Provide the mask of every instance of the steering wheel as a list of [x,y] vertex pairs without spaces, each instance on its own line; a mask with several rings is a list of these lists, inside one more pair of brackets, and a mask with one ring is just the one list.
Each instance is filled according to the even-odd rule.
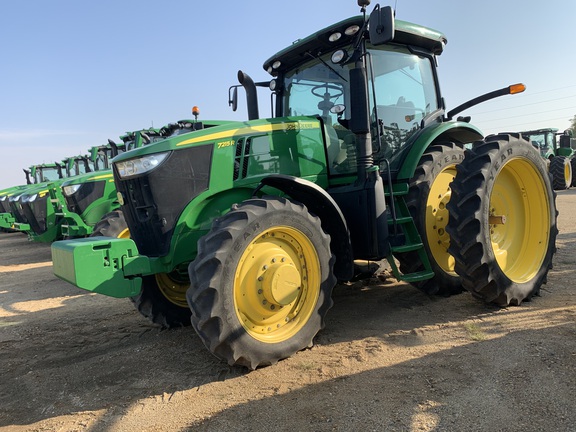
[[[333,98],[339,98],[343,93],[343,89],[335,85],[327,84],[322,84],[312,88],[312,94],[320,98],[329,100]],[[335,95],[330,94],[329,90],[335,90]],[[320,94],[319,91],[324,89],[324,93]]]
[[[327,118],[329,117],[330,109],[335,105],[330,99],[335,99],[342,96],[343,92],[342,88],[329,84],[322,84],[312,88],[311,93],[316,96],[322,99],[318,104],[318,109],[322,111],[322,117]],[[331,94],[329,90],[332,90],[336,93]],[[319,93],[322,89],[323,93]]]

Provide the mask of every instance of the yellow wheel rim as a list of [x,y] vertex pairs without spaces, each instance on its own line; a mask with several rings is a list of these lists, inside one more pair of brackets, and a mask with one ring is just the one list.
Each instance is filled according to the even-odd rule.
[[525,159],[516,158],[511,160],[503,166],[496,178],[490,198],[490,232],[491,242],[495,257],[499,266],[509,279],[517,283],[521,283],[531,280],[540,269],[548,249],[549,234],[551,218],[547,190],[540,174],[532,163]]
[[569,160],[567,164],[566,162],[564,168],[564,173],[565,183],[568,185],[570,185],[572,178],[572,171],[570,163],[569,164]]
[[117,238],[123,238],[121,239],[130,238],[130,232],[128,228],[126,228],[120,232],[117,236]]
[[188,304],[186,298],[186,293],[190,285],[188,278],[181,275],[176,271],[169,273],[159,273],[155,275],[156,282],[159,289],[166,299],[178,306],[187,308]]
[[426,213],[425,217],[426,231],[426,235],[429,247],[434,260],[444,272],[451,274],[456,275],[454,268],[455,264],[454,258],[448,253],[448,249],[450,242],[450,238],[445,229],[448,222],[448,213],[447,205],[450,199],[451,195],[450,183],[453,181],[456,174],[456,165],[449,165],[442,170],[436,177],[431,186],[426,205]]
[[237,315],[244,329],[253,337],[261,342],[274,343],[285,341],[298,333],[308,321],[316,306],[320,291],[321,275],[320,262],[314,246],[307,236],[297,229],[286,226],[278,226],[267,230],[249,244],[239,260],[234,279],[234,304]]

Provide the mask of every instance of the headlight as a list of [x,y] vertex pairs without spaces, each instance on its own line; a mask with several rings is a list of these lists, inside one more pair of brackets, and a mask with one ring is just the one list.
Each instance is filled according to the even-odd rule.
[[331,60],[334,64],[338,64],[342,63],[348,59],[348,55],[346,51],[342,49],[341,49],[334,52],[331,57]]
[[81,184],[74,184],[72,185],[63,186],[62,188],[63,190],[63,194],[66,196],[70,196],[77,192],[78,190],[81,186]]
[[9,201],[11,202],[15,202],[19,201],[19,200],[21,196],[22,195],[14,195],[10,197],[9,196]]
[[115,163],[115,165],[121,178],[126,178],[131,177],[145,173],[154,169],[162,163],[171,152],[165,152],[161,153],[152,154],[139,158],[132,159]]
[[1,196],[0,197],[0,201],[5,201],[7,198],[7,196],[5,195]]
[[28,196],[24,196],[22,199],[22,202],[31,202],[35,201],[38,196],[38,194],[36,193]]

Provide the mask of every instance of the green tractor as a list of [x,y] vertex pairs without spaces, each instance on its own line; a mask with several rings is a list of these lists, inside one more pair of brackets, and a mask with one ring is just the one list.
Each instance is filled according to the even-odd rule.
[[0,227],[18,231],[25,231],[30,228],[27,222],[27,218],[23,211],[21,203],[22,199],[28,192],[43,188],[51,181],[63,178],[64,172],[61,163],[46,163],[32,166],[29,170],[24,170],[28,184],[11,188],[10,192],[3,194],[0,198],[4,212],[0,217]]
[[27,188],[19,197],[15,204],[23,216],[23,222],[15,222],[13,226],[16,230],[25,231],[28,235],[30,240],[38,242],[51,242],[57,239],[61,238],[61,219],[57,212],[57,207],[53,201],[50,194],[50,190],[61,185],[62,182],[67,178],[76,176],[90,172],[92,168],[89,157],[84,155],[65,158],[60,165],[60,173],[58,178],[44,177],[42,183],[37,184],[33,187]]
[[559,133],[557,128],[545,128],[541,129],[521,132],[521,135],[540,151],[541,156],[547,160],[549,164],[549,170],[552,176],[553,188],[556,190],[564,190],[572,186],[576,186],[576,151],[572,141],[572,134],[570,130]]
[[159,134],[157,130],[152,128],[133,132],[128,132],[121,137],[123,143],[117,144],[112,140],[108,140],[107,144],[90,148],[90,157],[93,167],[93,171],[82,175],[72,177],[50,189],[51,197],[56,209],[56,214],[61,220],[61,235],[65,238],[83,237],[91,234],[96,224],[104,215],[117,209],[119,205],[117,199],[110,162],[112,158],[123,152],[142,146],[145,141],[151,142],[158,139]]
[[105,145],[95,146],[90,149],[90,159],[94,170],[87,173],[65,179],[62,183],[54,184],[49,190],[50,198],[55,210],[55,215],[59,218],[60,234],[62,238],[70,238],[86,236],[92,232],[93,227],[101,218],[105,214],[117,208],[116,190],[113,181],[110,164],[110,160],[125,149],[125,144],[118,145],[111,140]]
[[[366,17],[367,0],[358,1],[364,14],[343,20],[289,46],[266,61],[263,68],[272,75],[271,81],[255,83],[246,73],[238,72],[239,82],[246,92],[249,119],[188,132],[118,156],[112,165],[121,208],[108,223],[107,236],[56,242],[52,246],[54,274],[81,288],[110,296],[130,298],[142,315],[167,328],[191,324],[209,351],[229,364],[255,368],[274,363],[312,345],[314,336],[323,328],[335,284],[355,277],[355,260],[388,260],[397,279],[410,282],[428,294],[451,295],[467,290],[481,300],[503,306],[518,304],[538,293],[552,264],[557,232],[555,198],[543,158],[518,134],[500,134],[484,138],[480,131],[457,113],[485,100],[525,90],[523,85],[514,85],[483,95],[446,112],[435,67],[447,41],[442,32],[395,19],[391,7],[377,7]],[[271,118],[259,118],[256,87],[270,88],[275,109]],[[229,89],[231,106],[237,106],[237,85]]]
[[12,227],[15,221],[15,219],[12,214],[12,210],[10,206],[9,198],[13,195],[19,195],[19,192],[30,186],[28,185],[19,185],[4,189],[0,191],[0,231],[15,231]]

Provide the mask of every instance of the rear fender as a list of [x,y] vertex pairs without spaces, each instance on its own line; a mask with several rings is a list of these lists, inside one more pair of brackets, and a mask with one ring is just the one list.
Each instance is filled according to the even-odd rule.
[[428,148],[435,142],[452,142],[463,145],[479,140],[483,139],[483,135],[480,130],[466,122],[451,121],[429,126],[417,137],[410,147],[402,162],[399,170],[396,179],[401,180],[407,180],[413,177],[421,157]]

